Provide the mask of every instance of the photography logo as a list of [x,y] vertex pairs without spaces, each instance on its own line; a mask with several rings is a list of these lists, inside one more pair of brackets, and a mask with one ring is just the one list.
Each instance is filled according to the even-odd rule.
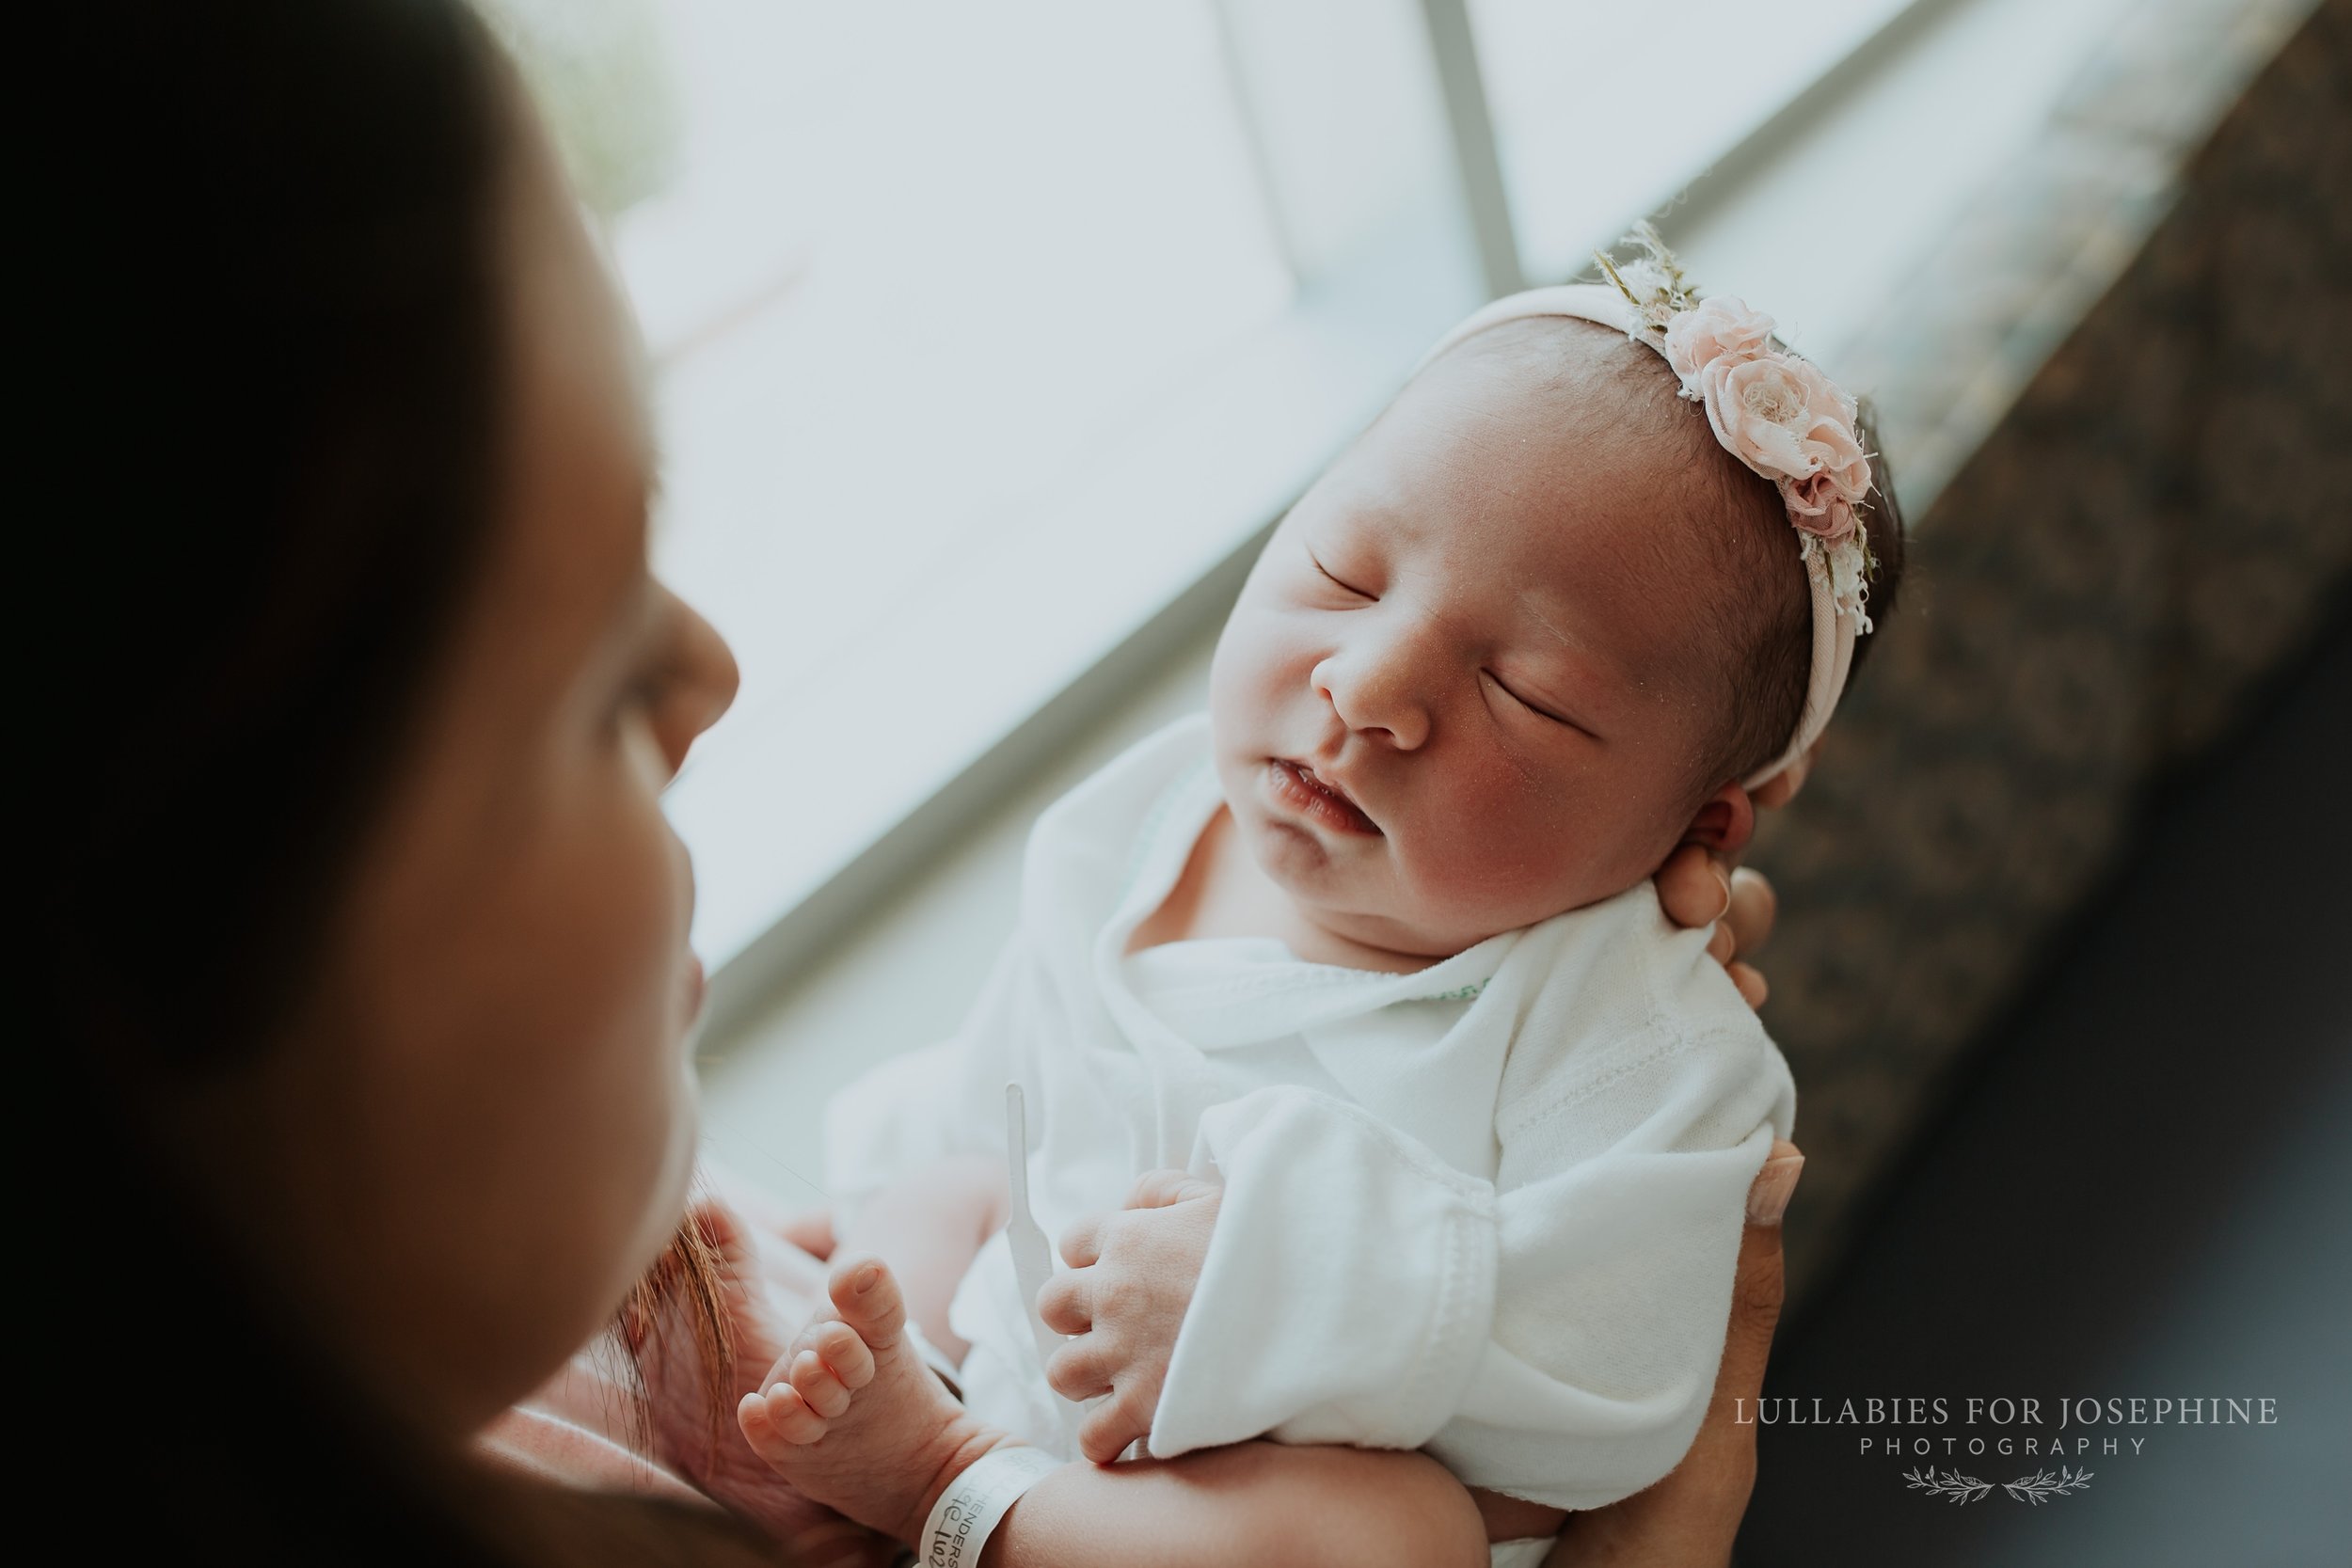
[[[1910,1489],[1926,1491],[1961,1506],[1980,1500],[1994,1490],[1995,1484],[1948,1468],[1939,1473],[1931,1468],[1907,1470],[1903,1476]],[[2037,1505],[2051,1497],[2087,1489],[2093,1477],[2090,1471],[2073,1472],[2063,1465],[2055,1474],[2045,1470],[2000,1484],[2000,1489],[2013,1497]]]
[[[1853,1429],[1857,1456],[1924,1459],[1900,1473],[1907,1489],[1963,1507],[1982,1501],[1997,1491],[2031,1506],[2084,1493],[2094,1480],[2090,1456],[2115,1456],[2124,1464],[2143,1452],[2155,1429],[2193,1426],[2272,1426],[2279,1420],[2275,1398],[2066,1398],[2048,1402],[2038,1397],[1847,1399],[1773,1397],[1738,1402],[1736,1419],[1744,1424]],[[2014,1457],[2035,1461],[2033,1467],[2007,1481],[1988,1481],[1963,1466],[1963,1461]]]

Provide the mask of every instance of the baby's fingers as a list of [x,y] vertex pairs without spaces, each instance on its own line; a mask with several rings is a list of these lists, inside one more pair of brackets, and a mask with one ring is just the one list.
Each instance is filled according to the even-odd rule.
[[1131,1190],[1125,1205],[1129,1210],[1164,1208],[1197,1197],[1208,1196],[1217,1191],[1217,1183],[1195,1176],[1182,1169],[1163,1168],[1147,1172],[1138,1179]]
[[1059,1250],[1065,1262],[1073,1268],[1087,1268],[1099,1260],[1102,1247],[1102,1235],[1107,1216],[1096,1215],[1079,1220],[1067,1228],[1060,1239]]
[[1133,1386],[1114,1391],[1085,1417],[1079,1428],[1080,1451],[1092,1463],[1105,1465],[1116,1461],[1131,1445],[1148,1435],[1156,1402],[1155,1398],[1143,1397]]
[[1091,1273],[1086,1269],[1076,1269],[1057,1275],[1041,1287],[1037,1298],[1037,1307],[1041,1317],[1048,1328],[1064,1335],[1085,1334],[1092,1325],[1089,1281]]
[[1098,1335],[1084,1335],[1061,1346],[1045,1363],[1049,1385],[1063,1398],[1081,1402],[1111,1392],[1113,1386],[1113,1360]]

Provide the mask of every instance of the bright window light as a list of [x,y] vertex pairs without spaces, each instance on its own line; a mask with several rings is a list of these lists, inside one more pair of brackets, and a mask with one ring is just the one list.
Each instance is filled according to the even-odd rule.
[[[609,31],[657,66],[631,75],[651,148],[613,159],[655,187],[616,214],[610,239],[657,360],[666,494],[660,566],[731,639],[746,670],[741,719],[796,682],[855,679],[862,631],[916,581],[953,572],[1103,443],[1136,422],[1233,340],[1280,314],[1294,293],[1248,154],[1209,0],[593,0]],[[877,722],[901,722],[921,707],[921,692],[876,693]],[[604,104],[606,123],[628,123],[627,105]]]
[[1914,0],[1679,0],[1669,6],[1624,0],[1470,0],[1469,7],[1523,268],[1531,282],[1558,282],[1584,269],[1592,246],[1661,206]]

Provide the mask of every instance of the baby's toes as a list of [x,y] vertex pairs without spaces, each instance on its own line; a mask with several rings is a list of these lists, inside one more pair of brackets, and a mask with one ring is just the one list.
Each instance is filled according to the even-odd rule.
[[828,1421],[846,1413],[851,1404],[851,1394],[834,1371],[815,1350],[803,1350],[795,1358],[789,1376],[789,1385],[808,1408]]
[[833,1270],[828,1291],[840,1317],[871,1349],[882,1350],[897,1345],[907,1321],[904,1301],[895,1275],[880,1259],[868,1257],[848,1260]]
[[739,1422],[754,1450],[773,1462],[793,1458],[792,1450],[819,1441],[829,1430],[829,1422],[811,1408],[791,1383],[777,1383],[763,1392],[748,1396],[739,1409]]
[[856,1331],[844,1322],[826,1322],[807,1334],[807,1348],[816,1353],[846,1389],[852,1391],[864,1388],[873,1380],[875,1366],[872,1352]]

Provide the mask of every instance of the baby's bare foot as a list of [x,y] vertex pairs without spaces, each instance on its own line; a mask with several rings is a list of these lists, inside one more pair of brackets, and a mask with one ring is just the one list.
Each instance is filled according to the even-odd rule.
[[739,1422],[753,1449],[802,1492],[857,1521],[913,1544],[932,1505],[950,1482],[981,1455],[1009,1439],[970,1418],[920,1358],[905,1332],[906,1309],[897,1280],[880,1260],[867,1257],[842,1262],[832,1273],[828,1289],[839,1320],[811,1323],[775,1365],[764,1391],[747,1395],[739,1407]]

